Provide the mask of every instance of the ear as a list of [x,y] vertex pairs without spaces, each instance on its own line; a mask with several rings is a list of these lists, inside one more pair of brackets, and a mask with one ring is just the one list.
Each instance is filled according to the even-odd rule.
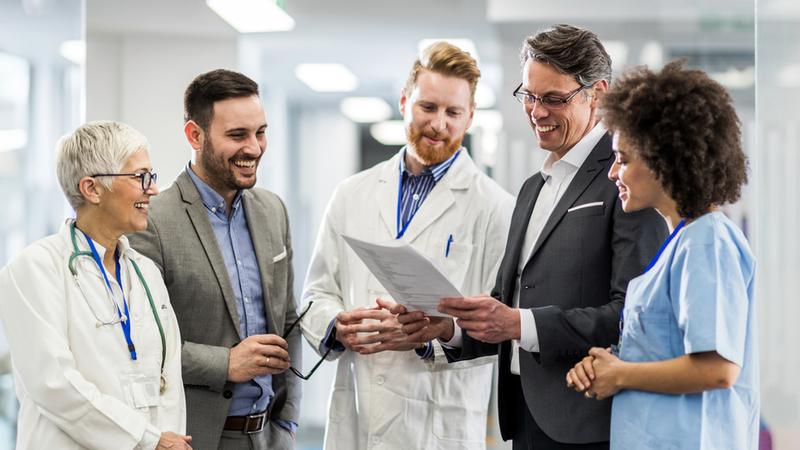
[[474,118],[474,114],[476,109],[476,103],[473,102],[470,106],[469,113],[469,118],[465,130],[469,130],[472,124]]
[[407,103],[407,97],[405,93],[405,89],[403,89],[402,91],[401,89],[401,94],[399,102],[399,112],[400,110],[402,116],[405,117],[405,110]]
[[205,135],[203,130],[194,120],[190,120],[185,123],[184,128],[184,133],[188,141],[194,150],[198,151],[202,148]]
[[593,93],[592,98],[592,107],[597,107],[600,99],[605,93],[608,89],[609,86],[608,81],[603,79],[598,81],[593,85],[592,89]]
[[86,202],[95,205],[99,204],[103,193],[107,190],[104,186],[99,183],[94,177],[82,177],[78,184],[79,190]]

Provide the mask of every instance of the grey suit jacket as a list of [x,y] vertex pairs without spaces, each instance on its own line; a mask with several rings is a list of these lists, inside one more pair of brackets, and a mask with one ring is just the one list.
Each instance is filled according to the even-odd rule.
[[[588,353],[591,346],[606,347],[617,342],[619,318],[629,280],[639,275],[667,236],[666,222],[652,209],[631,213],[623,213],[615,184],[608,180],[607,173],[613,162],[610,136],[606,135],[597,144],[581,167],[548,219],[521,274],[520,283],[520,307],[533,310],[541,353],[520,352],[520,379],[510,373],[511,349],[510,341],[499,345],[482,343],[465,335],[462,349],[447,351],[448,359],[469,359],[489,354],[499,354],[498,401],[500,427],[504,439],[511,439],[519,420],[514,415],[517,400],[523,395],[532,416],[549,437],[559,442],[575,444],[608,441],[611,400],[590,400],[566,386],[565,377],[568,370]],[[511,306],[522,245],[533,208],[545,180],[538,172],[526,181],[520,191],[512,218],[505,254],[492,295]],[[568,212],[571,207],[602,201],[602,206],[592,206]]]
[[[132,246],[155,262],[162,272],[178,322],[182,338],[182,371],[187,403],[187,433],[193,436],[192,447],[199,449],[216,449],[229,408],[233,385],[227,379],[229,350],[240,341],[236,301],[224,261],[199,193],[188,174],[183,171],[171,187],[152,199],[147,230],[128,237]],[[280,336],[297,317],[293,293],[292,250],[286,209],[278,196],[263,189],[254,188],[243,192],[243,205],[259,266],[269,324],[269,332]],[[272,378],[275,395],[270,406],[271,417],[297,422],[300,398],[300,380],[288,371]],[[301,340],[298,326],[287,339],[293,364],[298,367],[301,357]],[[288,439],[286,448],[290,448],[292,439]]]

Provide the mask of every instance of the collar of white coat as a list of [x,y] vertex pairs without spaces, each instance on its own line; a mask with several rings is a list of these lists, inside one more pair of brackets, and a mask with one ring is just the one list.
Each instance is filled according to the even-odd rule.
[[[477,169],[465,147],[461,147],[461,153],[448,170],[447,173],[436,184],[442,184],[451,189],[465,189],[469,188],[472,179],[477,171]],[[400,161],[404,154],[406,148],[405,146],[393,156],[380,172],[380,179],[383,181],[392,181],[397,182],[399,175],[400,165]]]
[[542,174],[546,177],[553,175],[554,169],[554,164],[558,162],[569,165],[573,171],[581,167],[591,152],[600,140],[608,131],[601,122],[598,122],[592,129],[561,158],[557,159],[554,153],[550,152],[544,161],[540,170]]
[[[117,244],[120,255],[132,260],[139,261],[142,257],[138,252],[131,247],[127,237],[123,235],[119,239]],[[71,218],[65,220],[58,233],[66,239],[68,247],[72,253],[73,250],[70,228],[71,224],[75,222],[75,219]],[[77,227],[75,235],[79,251],[84,250],[88,251],[89,247],[85,236]],[[94,241],[96,249],[101,260],[104,256],[106,250],[99,242]]]

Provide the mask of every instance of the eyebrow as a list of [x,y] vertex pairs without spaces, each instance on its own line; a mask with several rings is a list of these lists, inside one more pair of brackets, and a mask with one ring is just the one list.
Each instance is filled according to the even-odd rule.
[[430,105],[438,107],[442,107],[449,110],[455,110],[464,111],[468,109],[464,107],[459,105],[441,105],[433,101],[424,99],[418,99],[415,103],[419,105]]
[[570,90],[566,91],[552,90],[547,91],[543,94],[539,95],[533,93],[529,90],[523,86],[520,89],[520,91],[526,94],[533,95],[537,97],[552,96],[552,95],[559,96],[564,96],[570,92]]

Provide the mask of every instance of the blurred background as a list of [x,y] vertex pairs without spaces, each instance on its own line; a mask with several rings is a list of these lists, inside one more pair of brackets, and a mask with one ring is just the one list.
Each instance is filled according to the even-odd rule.
[[[800,371],[799,303],[795,299],[800,289],[798,182],[800,126],[800,3],[795,0],[617,0],[608,2],[520,0],[337,0],[250,0],[273,9],[259,17],[245,0],[0,0],[0,191],[7,204],[0,226],[0,267],[31,242],[56,231],[65,217],[72,214],[57,185],[54,169],[55,140],[86,120],[109,119],[127,122],[148,136],[161,189],[169,185],[190,160],[190,148],[182,135],[182,92],[196,74],[221,67],[242,71],[259,82],[270,128],[269,147],[259,169],[259,185],[279,193],[288,203],[295,249],[296,295],[300,293],[319,222],[334,186],[344,178],[394,154],[405,140],[397,106],[400,91],[418,51],[431,40],[447,39],[476,56],[483,74],[477,95],[478,111],[466,144],[478,165],[514,195],[527,177],[537,171],[545,155],[538,147],[520,105],[510,95],[520,80],[519,52],[524,38],[549,24],[566,22],[588,27],[597,33],[613,58],[615,75],[629,66],[644,64],[657,68],[678,57],[707,72],[729,89],[743,124],[745,146],[750,158],[750,181],[740,202],[725,209],[746,231],[757,257],[763,418],[775,450],[800,449],[800,397],[791,382]],[[325,364],[305,385],[298,442],[299,449],[321,449],[333,364]],[[0,415],[0,448],[13,448],[16,408],[5,341],[0,335]],[[510,448],[498,439],[494,405],[490,408],[489,448]],[[317,356],[306,346],[306,366],[314,363]]]

